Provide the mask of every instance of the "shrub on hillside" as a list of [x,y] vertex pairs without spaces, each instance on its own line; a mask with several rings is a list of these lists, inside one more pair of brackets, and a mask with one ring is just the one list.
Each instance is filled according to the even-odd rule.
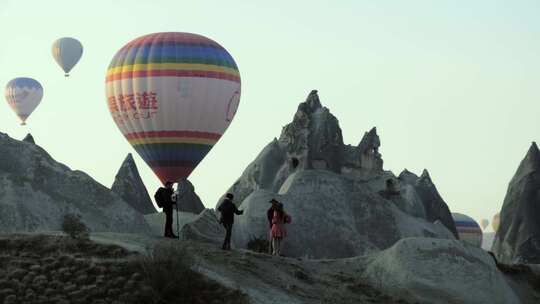
[[247,244],[247,249],[255,252],[264,253],[268,253],[270,244],[268,240],[262,237],[251,237]]
[[62,231],[68,235],[72,238],[76,240],[88,240],[90,231],[88,227],[82,222],[80,215],[76,214],[68,213],[63,216],[62,222]]
[[196,261],[190,253],[178,243],[174,243],[164,243],[158,244],[146,255],[139,259],[139,263],[143,278],[143,284],[148,287],[140,298],[141,303],[155,304],[176,303],[209,303],[218,299],[223,303],[248,303],[246,296],[239,291],[229,289],[193,270]]

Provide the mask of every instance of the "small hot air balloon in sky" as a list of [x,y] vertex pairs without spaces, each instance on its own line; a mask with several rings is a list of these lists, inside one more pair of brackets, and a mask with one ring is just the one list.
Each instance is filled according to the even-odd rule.
[[16,78],[12,80],[6,85],[5,96],[8,103],[22,122],[21,125],[25,125],[26,120],[39,104],[43,96],[43,88],[39,82],[31,78],[20,77],[22,78]]
[[485,230],[489,223],[489,220],[485,219],[482,219],[480,223],[483,230]]
[[494,232],[498,232],[497,231],[499,227],[500,221],[500,213],[496,213],[493,217],[492,222],[492,227],[494,231]]
[[452,217],[453,217],[460,240],[462,240],[474,246],[481,247],[483,234],[481,229],[477,222],[472,218],[466,215],[458,213],[452,213]]
[[68,77],[71,70],[77,63],[80,59],[82,55],[83,51],[83,47],[81,43],[76,39],[68,37],[64,37],[57,40],[53,43],[52,49],[52,53],[55,60],[63,70],[65,72],[65,76]]
[[149,34],[133,40],[119,50],[113,58],[107,71],[106,82],[106,92],[109,110],[120,131],[163,183],[167,181],[175,182],[183,178],[187,178],[225,132],[235,115],[239,105],[241,84],[238,67],[230,54],[218,43],[201,35],[177,32]]

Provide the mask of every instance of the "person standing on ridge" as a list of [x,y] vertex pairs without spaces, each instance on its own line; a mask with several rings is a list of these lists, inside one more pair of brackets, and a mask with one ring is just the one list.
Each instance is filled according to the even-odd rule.
[[269,235],[268,248],[269,254],[273,254],[272,239],[272,235],[271,230],[273,225],[272,220],[274,215],[274,211],[277,210],[278,207],[280,203],[275,199],[271,199],[269,202],[271,203],[271,207],[267,210],[267,217],[269,225]]
[[165,182],[165,187],[160,187],[155,193],[154,197],[159,208],[163,208],[163,212],[165,213],[166,217],[164,233],[164,237],[175,238],[179,237],[173,233],[173,206],[177,203],[173,201],[172,196],[174,192],[173,187],[173,183],[169,181]]
[[223,250],[230,250],[230,243],[232,235],[232,229],[234,222],[234,214],[239,215],[243,214],[243,210],[238,210],[236,206],[232,201],[234,197],[232,193],[227,193],[225,199],[218,208],[218,210],[221,214],[220,223],[226,228],[226,233],[224,241],[222,247]]
[[277,256],[281,256],[281,248],[283,239],[287,236],[287,231],[285,225],[291,223],[291,219],[290,215],[286,214],[283,207],[283,203],[278,203],[278,205],[274,212],[272,219],[271,235],[272,237],[272,250],[273,250],[272,254]]

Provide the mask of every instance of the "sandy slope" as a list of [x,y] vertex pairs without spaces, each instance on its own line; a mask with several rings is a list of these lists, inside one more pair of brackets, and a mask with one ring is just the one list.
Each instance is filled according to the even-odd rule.
[[[239,290],[248,295],[252,303],[315,303],[478,303],[479,298],[484,303],[538,303],[538,292],[533,292],[534,286],[540,283],[540,276],[510,268],[506,275],[498,271],[493,261],[484,251],[460,243],[456,241],[421,238],[410,238],[402,240],[387,250],[375,254],[343,259],[309,260],[271,256],[244,250],[223,251],[215,245],[193,241],[185,241],[135,234],[109,233],[95,233],[90,237],[95,243],[119,245],[130,251],[146,253],[157,244],[173,244],[184,248],[195,257],[194,269],[226,287]],[[12,239],[17,237],[6,235],[2,238]],[[47,234],[58,235],[56,231]]]
[[404,239],[389,249],[380,253],[344,259],[306,260],[292,258],[276,257],[244,250],[223,251],[215,245],[191,241],[165,240],[161,238],[130,234],[96,233],[91,238],[99,242],[117,244],[133,250],[144,252],[158,242],[177,242],[197,257],[197,270],[227,287],[240,290],[248,295],[253,303],[414,303],[478,303],[477,299],[491,303],[535,303],[539,300],[538,291],[534,292],[526,277],[519,274],[511,276],[504,274],[497,269],[492,259],[485,251],[465,245],[457,241],[420,238]]
[[271,256],[243,250],[225,252],[213,245],[189,241],[165,240],[161,238],[130,234],[97,233],[92,236],[92,240],[103,243],[116,244],[140,252],[145,252],[158,242],[182,242],[185,247],[197,257],[197,270],[228,287],[241,290],[249,296],[253,303],[264,304],[281,303],[407,303],[384,295],[376,289],[368,285],[357,276],[363,266],[359,262],[362,258],[332,260],[303,260]]

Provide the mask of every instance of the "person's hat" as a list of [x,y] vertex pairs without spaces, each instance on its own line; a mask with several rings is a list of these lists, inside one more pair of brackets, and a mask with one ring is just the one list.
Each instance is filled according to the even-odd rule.
[[231,200],[235,197],[234,196],[232,193],[227,193],[226,195],[226,199],[227,198]]
[[268,202],[271,203],[275,203],[279,204],[279,201],[278,201],[273,198]]

